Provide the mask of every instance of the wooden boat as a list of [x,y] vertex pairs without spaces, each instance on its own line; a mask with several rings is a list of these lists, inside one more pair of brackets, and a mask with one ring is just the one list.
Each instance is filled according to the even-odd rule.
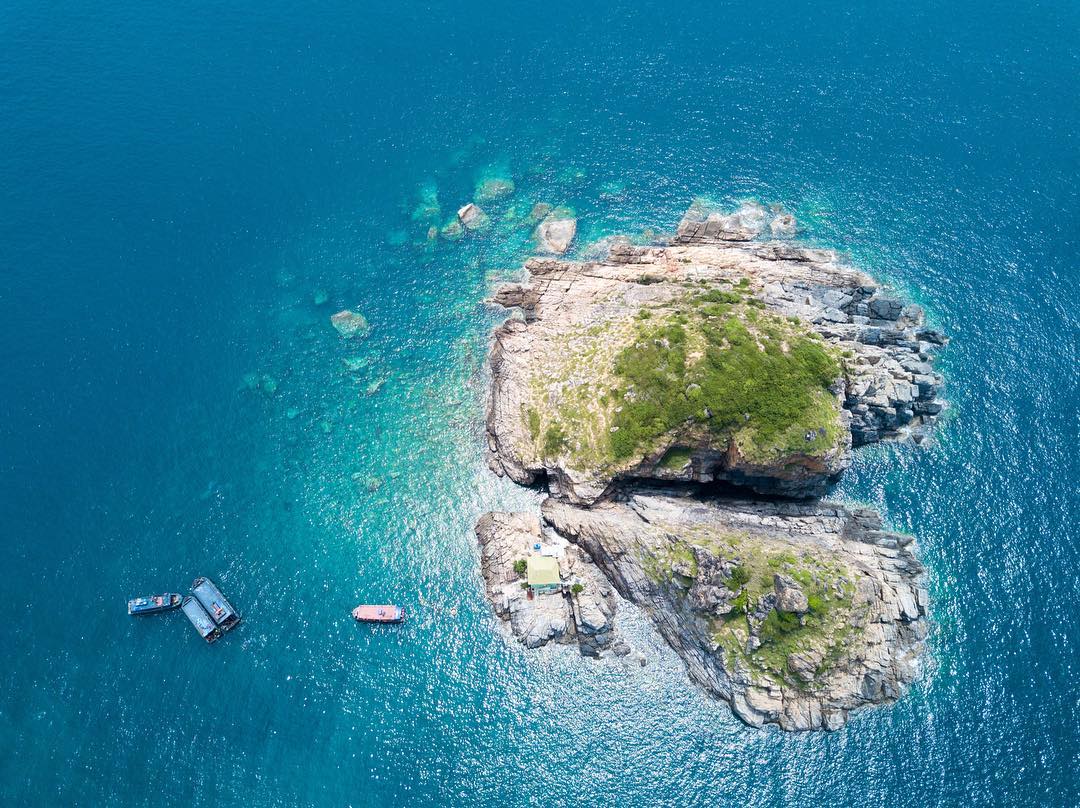
[[372,623],[399,623],[404,622],[406,615],[404,607],[393,605],[360,605],[351,611],[353,618],[359,622]]
[[133,598],[128,601],[128,615],[144,615],[160,613],[178,608],[181,604],[182,598],[180,594],[174,593],[166,593],[159,595],[151,595]]

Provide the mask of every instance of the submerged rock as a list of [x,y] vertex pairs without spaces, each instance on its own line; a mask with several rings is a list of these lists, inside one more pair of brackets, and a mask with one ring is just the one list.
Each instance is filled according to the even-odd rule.
[[344,357],[342,363],[346,371],[353,373],[361,371],[370,365],[371,361],[369,357],[360,356]]
[[527,220],[534,225],[538,224],[553,211],[553,206],[549,204],[541,202],[537,202],[531,209]]
[[477,183],[474,195],[475,200],[480,203],[492,202],[513,194],[515,190],[515,184],[512,178],[508,177],[493,176],[484,179]]
[[277,380],[269,374],[264,373],[262,374],[252,372],[245,374],[242,378],[239,390],[260,391],[269,398],[275,395],[279,386]]
[[464,234],[464,229],[460,221],[456,217],[444,224],[439,233],[445,240],[455,241],[461,239]]
[[371,396],[376,394],[386,383],[389,379],[389,375],[372,381],[366,388],[366,395]]
[[318,289],[313,292],[312,298],[314,306],[321,306],[328,302],[329,297],[327,292],[322,289]]
[[438,197],[438,187],[432,180],[422,184],[418,190],[418,202],[412,211],[410,218],[415,222],[425,222],[431,220],[438,220],[441,216],[441,208]]
[[377,475],[360,472],[356,472],[352,476],[353,481],[357,483],[369,493],[376,493],[384,484],[384,480]]
[[627,194],[628,188],[625,182],[621,181],[610,181],[601,185],[599,189],[600,198],[606,200],[615,200],[624,198]]
[[370,329],[365,317],[361,314],[346,309],[334,314],[330,318],[331,323],[341,336],[347,338],[362,337],[366,335]]

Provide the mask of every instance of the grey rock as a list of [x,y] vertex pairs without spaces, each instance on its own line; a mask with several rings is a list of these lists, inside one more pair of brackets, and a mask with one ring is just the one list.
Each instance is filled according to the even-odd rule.
[[[836,503],[764,502],[724,499],[713,500],[634,494],[625,502],[603,502],[586,509],[550,497],[543,505],[543,519],[555,532],[584,549],[624,598],[640,606],[683,660],[692,679],[714,695],[729,702],[738,716],[753,726],[774,722],[787,730],[832,729],[842,726],[849,711],[898,699],[919,672],[925,634],[925,609],[919,606],[922,570],[910,543],[901,547],[900,536],[882,531],[880,516],[868,509],[849,509]],[[713,638],[713,618],[685,611],[681,605],[686,597],[685,588],[658,583],[646,569],[647,559],[661,557],[673,541],[697,541],[695,548],[709,553],[715,537],[729,535],[735,530],[775,547],[788,547],[791,554],[824,553],[837,565],[851,569],[857,581],[852,627],[835,661],[824,667],[824,648],[804,648],[788,661],[791,673],[801,683],[813,682],[813,688],[778,686],[771,679],[749,672],[741,661],[732,666]],[[781,593],[771,592],[760,600],[762,619],[796,583],[790,579],[780,581]],[[750,634],[745,652],[752,656],[762,645],[761,637]],[[707,560],[707,568],[720,570],[720,563]]]
[[541,221],[536,230],[537,241],[542,250],[549,253],[562,254],[568,250],[576,235],[577,221],[573,216],[565,213],[560,213],[560,209],[556,209]]
[[796,582],[788,576],[777,573],[773,578],[776,600],[775,608],[787,612],[802,614],[808,611],[809,607],[808,600],[805,594]]
[[336,313],[330,317],[330,322],[342,337],[352,338],[365,336],[369,330],[368,323],[362,314],[346,309]]
[[487,215],[480,207],[475,204],[470,202],[460,208],[457,213],[457,217],[462,226],[468,230],[478,230],[484,228],[489,222]]

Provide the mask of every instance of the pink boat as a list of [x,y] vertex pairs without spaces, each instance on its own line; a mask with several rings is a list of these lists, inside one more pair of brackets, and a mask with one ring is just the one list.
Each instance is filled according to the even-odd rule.
[[374,623],[399,623],[404,622],[406,616],[404,607],[393,605],[359,605],[352,612],[353,618],[359,622]]

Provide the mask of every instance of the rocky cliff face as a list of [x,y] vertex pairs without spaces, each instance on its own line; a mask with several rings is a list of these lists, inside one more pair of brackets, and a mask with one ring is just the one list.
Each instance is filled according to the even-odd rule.
[[873,510],[852,510],[830,503],[766,503],[728,500],[711,501],[636,494],[626,502],[606,502],[587,509],[549,498],[542,515],[553,531],[582,547],[615,585],[621,596],[645,608],[666,640],[684,659],[692,679],[715,695],[728,701],[737,715],[752,726],[775,723],[788,730],[833,729],[843,725],[849,710],[897,699],[917,673],[926,633],[926,592],[916,583],[923,570],[911,551],[910,538],[885,531]]
[[[922,310],[897,298],[828,251],[802,248],[784,240],[797,230],[793,218],[752,204],[728,216],[691,208],[668,246],[643,247],[612,239],[602,261],[529,260],[527,282],[497,289],[495,302],[521,311],[497,329],[491,353],[492,383],[487,422],[491,468],[523,485],[546,481],[551,495],[543,507],[544,524],[524,514],[488,514],[478,526],[488,592],[496,608],[526,645],[577,639],[588,654],[614,647],[616,599],[604,582],[646,610],[698,683],[729,703],[750,724],[776,723],[786,729],[836,729],[854,708],[895,699],[916,673],[925,633],[926,598],[910,539],[884,530],[875,512],[804,500],[819,495],[849,465],[851,448],[884,439],[920,440],[943,407],[931,357],[945,337],[925,326]],[[508,547],[536,537],[580,551],[563,555],[587,575],[562,571],[603,619],[579,621],[570,601],[536,603],[508,584]],[[724,481],[771,501],[687,498],[687,485]],[[659,486],[679,487],[682,497],[641,493]],[[778,505],[775,496],[804,498]]]

